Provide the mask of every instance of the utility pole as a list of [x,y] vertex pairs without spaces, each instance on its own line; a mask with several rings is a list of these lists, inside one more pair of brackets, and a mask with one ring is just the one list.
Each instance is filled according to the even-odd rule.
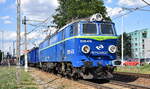
[[[20,42],[21,38],[20,34],[21,28],[21,22],[20,24],[21,18],[21,13],[20,15],[21,11],[21,7],[20,9],[21,4],[21,0],[17,0],[17,33],[16,46],[16,53],[17,57],[16,55],[17,61],[17,66],[18,64],[17,68],[20,68]],[[20,82],[20,76],[21,74],[20,69],[17,69],[16,74],[16,76],[17,84],[21,83]]]
[[25,58],[25,70],[26,72],[28,67],[27,54],[27,28],[26,21],[27,23],[26,16],[24,16],[23,25],[24,23],[24,38],[25,36],[24,40],[24,44],[25,50],[24,48],[25,52],[24,50],[25,54],[24,52]]
[[124,58],[124,46],[123,41],[124,37],[123,39],[124,27],[123,26],[124,22],[123,24],[124,20],[124,16],[122,16],[122,21],[121,26],[122,32],[121,43],[122,47],[121,45],[121,52],[122,50],[121,55],[122,66],[123,66]]
[[15,41],[13,41],[13,57],[15,57]]
[[16,48],[17,60],[17,64],[20,65],[20,42],[21,38],[20,33],[21,28],[20,25],[20,15],[21,17],[20,12],[21,12],[20,9],[21,11],[20,7],[21,1],[19,0],[17,0],[17,38],[16,42],[17,40],[16,44]]

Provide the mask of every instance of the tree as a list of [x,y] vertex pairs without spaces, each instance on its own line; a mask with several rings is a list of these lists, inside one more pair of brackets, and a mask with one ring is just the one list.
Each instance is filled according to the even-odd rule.
[[60,28],[69,22],[70,22],[75,19],[85,18],[90,16],[96,13],[98,13],[102,14],[102,15],[105,20],[109,20],[110,22],[110,17],[107,17],[107,14],[106,9],[104,5],[103,0],[58,0],[60,5],[59,6],[56,10],[56,12],[57,14],[53,16],[54,20],[52,21],[58,26],[56,27]]
[[[124,31],[123,36],[123,44],[124,52],[123,50],[124,54],[125,59],[126,58],[131,57],[132,54],[131,49],[131,36],[130,36],[126,33]],[[122,35],[119,36],[118,45],[118,50],[117,54],[120,58],[121,56],[121,51],[122,53],[121,46],[122,48],[121,41]]]

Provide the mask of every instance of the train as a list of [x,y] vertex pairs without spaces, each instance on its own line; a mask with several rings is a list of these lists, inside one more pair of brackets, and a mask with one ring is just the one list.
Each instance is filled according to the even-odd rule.
[[33,48],[27,53],[28,65],[31,66],[36,67],[40,61],[39,60],[39,47],[35,47]]
[[35,66],[40,68],[46,71],[51,72],[76,79],[108,79],[113,77],[113,72],[116,66],[121,64],[121,61],[116,60],[117,43],[118,37],[116,33],[115,26],[116,25],[112,22],[103,20],[101,15],[100,14],[96,14],[89,20],[77,20],[70,23],[66,25],[60,29],[52,35],[48,37],[39,44],[39,47],[34,48],[28,52],[28,62],[31,66]]

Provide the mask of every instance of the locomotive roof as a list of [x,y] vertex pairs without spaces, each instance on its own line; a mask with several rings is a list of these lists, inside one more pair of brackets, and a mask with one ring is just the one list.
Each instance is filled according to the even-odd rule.
[[77,19],[79,20],[75,20],[67,24],[57,31],[59,32],[68,26],[75,23],[82,21],[90,21],[86,19]]
[[[53,36],[64,29],[70,25],[78,22],[85,21],[89,22],[90,20],[89,18],[85,18],[83,19],[73,20],[73,21],[67,24],[61,28],[51,35],[47,36],[40,44],[42,43],[49,38]],[[112,23],[112,24],[114,23],[109,21],[105,21],[101,20],[103,21],[96,21],[99,22],[108,23]],[[92,22],[94,22],[94,21],[90,21]]]
[[[90,19],[88,18],[81,18],[83,19],[74,20],[71,22],[67,24],[57,31],[59,32],[65,28],[70,25],[78,22],[85,21],[90,22],[88,21],[93,22],[95,21],[90,21]],[[114,23],[112,22],[103,20],[101,21],[97,21],[97,22],[110,23]]]
[[40,48],[38,47],[33,47],[33,48],[29,50],[29,52],[35,49]]
[[74,23],[82,21],[88,21],[84,19],[85,20],[78,19],[80,20],[75,20],[67,24],[61,28],[51,35],[48,35],[40,44],[46,40],[50,37],[51,37],[64,29],[68,26]]

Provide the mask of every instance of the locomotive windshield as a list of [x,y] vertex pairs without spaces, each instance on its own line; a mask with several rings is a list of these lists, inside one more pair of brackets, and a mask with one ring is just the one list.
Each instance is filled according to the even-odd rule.
[[83,24],[83,34],[97,34],[97,28],[96,24],[90,23],[85,23],[87,24]]
[[101,24],[101,33],[104,34],[113,35],[114,34],[113,29],[113,28],[112,24],[111,24],[103,23],[105,24]]

